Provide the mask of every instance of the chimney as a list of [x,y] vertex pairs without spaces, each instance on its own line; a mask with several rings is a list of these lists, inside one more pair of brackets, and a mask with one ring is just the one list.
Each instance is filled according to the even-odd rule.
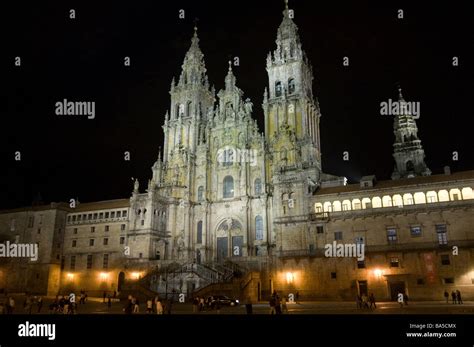
[[449,166],[445,166],[444,169],[444,174],[447,175],[451,175],[451,170]]

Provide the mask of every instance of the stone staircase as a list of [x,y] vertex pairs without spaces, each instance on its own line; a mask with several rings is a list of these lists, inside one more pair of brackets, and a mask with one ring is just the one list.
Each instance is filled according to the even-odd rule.
[[176,262],[163,266],[150,269],[141,279],[132,281],[125,281],[120,296],[122,299],[127,298],[129,294],[133,295],[142,300],[152,297],[159,296],[162,298],[172,298],[178,301],[180,294],[184,294],[186,300],[190,300],[194,292],[202,288],[212,285],[225,285],[231,283],[233,278],[239,278],[242,274],[242,270],[239,265],[228,263],[223,264],[211,263],[207,264],[187,263],[181,264]]

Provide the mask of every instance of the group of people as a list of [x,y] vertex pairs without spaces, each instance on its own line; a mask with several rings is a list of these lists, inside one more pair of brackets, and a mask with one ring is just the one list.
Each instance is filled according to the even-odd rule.
[[[461,292],[458,290],[454,291],[454,289],[451,293],[452,303],[455,304],[463,304],[462,298],[461,296]],[[450,296],[447,290],[445,290],[444,295],[447,304],[449,301],[449,296]]]
[[373,293],[370,293],[368,297],[364,292],[362,295],[357,294],[356,299],[356,304],[358,309],[375,309],[376,307],[376,301],[375,297]]
[[[154,299],[148,298],[146,301],[146,313],[151,314],[156,314],[160,315],[165,314],[171,314],[172,306],[172,300],[168,300],[162,301],[157,295]],[[131,295],[129,295],[127,301],[123,310],[125,314],[133,314],[140,313],[140,303],[138,298]]]
[[274,291],[271,296],[269,302],[270,309],[270,313],[271,315],[276,314],[281,314],[288,313],[287,302],[287,298],[284,296],[280,297],[276,291]]
[[203,311],[208,311],[214,309],[220,310],[220,305],[218,301],[214,302],[214,298],[211,296],[206,299],[203,297],[194,297],[192,301],[193,313],[195,313]]
[[74,297],[70,295],[68,296],[64,296],[64,295],[60,297],[56,294],[55,300],[49,305],[49,309],[50,313],[55,314],[76,314],[77,312],[77,304]]
[[[43,298],[40,296],[27,295],[23,304],[24,312],[26,314],[32,314],[33,310],[36,308],[37,313],[41,313],[42,308],[43,304]],[[0,302],[0,314],[13,314],[15,310],[16,303],[14,298],[10,296],[6,298],[4,302]]]

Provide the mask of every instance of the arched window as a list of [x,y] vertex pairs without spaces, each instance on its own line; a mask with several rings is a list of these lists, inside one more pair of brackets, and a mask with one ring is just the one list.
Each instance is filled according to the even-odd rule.
[[275,82],[275,96],[277,97],[281,96],[282,92],[282,86],[280,81],[276,81],[278,82]]
[[232,166],[234,159],[234,150],[232,149],[226,149],[225,151],[224,149],[222,161],[223,161],[223,166],[228,167],[228,166]]
[[254,182],[255,190],[255,195],[257,195],[257,196],[262,194],[262,184],[260,178],[256,178],[258,179],[255,179],[255,184]]
[[197,230],[196,243],[198,244],[202,244],[202,226],[203,222],[201,221],[199,221],[197,225]]
[[255,219],[256,241],[257,240],[263,240],[263,220],[261,216],[257,216]]
[[234,181],[232,176],[227,176],[224,178],[223,185],[223,198],[232,198],[234,195]]
[[198,189],[198,201],[203,201],[204,199],[204,190],[203,186],[199,186]]
[[288,92],[289,94],[293,94],[295,91],[295,82],[293,78],[290,78],[288,81]]
[[191,105],[192,105],[190,101],[187,103],[186,112],[186,116],[189,117],[191,116]]
[[407,161],[406,164],[406,171],[413,171],[414,169],[414,165],[412,161]]

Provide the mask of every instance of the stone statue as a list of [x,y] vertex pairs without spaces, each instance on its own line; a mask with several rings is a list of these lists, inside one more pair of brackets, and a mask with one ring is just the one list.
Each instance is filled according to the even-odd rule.
[[249,98],[248,97],[245,101],[245,109],[248,114],[252,113],[253,108],[253,104]]
[[135,179],[134,186],[134,191],[137,192],[139,191],[139,183],[138,179]]

